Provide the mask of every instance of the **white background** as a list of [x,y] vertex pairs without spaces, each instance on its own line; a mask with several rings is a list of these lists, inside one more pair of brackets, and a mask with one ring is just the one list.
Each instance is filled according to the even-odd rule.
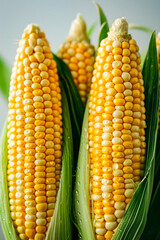
[[[77,13],[81,13],[86,21],[88,29],[98,18],[98,16],[96,8],[91,0],[25,0],[0,0],[0,54],[8,64],[10,68],[12,67],[18,44],[24,29],[29,23],[36,23],[44,30],[49,41],[52,51],[56,52],[67,36],[72,20],[76,17]],[[157,28],[157,32],[160,31],[160,0],[110,0],[97,0],[97,1],[103,9],[108,19],[109,25],[117,18],[125,16],[129,24],[139,24],[153,29]],[[147,48],[150,36],[147,34],[137,30],[130,30],[130,32],[139,45],[142,52]],[[7,103],[0,92],[0,133],[7,115]],[[92,42],[96,47],[99,28],[99,23],[97,26],[92,37]],[[0,228],[0,240],[4,240],[4,238]]]

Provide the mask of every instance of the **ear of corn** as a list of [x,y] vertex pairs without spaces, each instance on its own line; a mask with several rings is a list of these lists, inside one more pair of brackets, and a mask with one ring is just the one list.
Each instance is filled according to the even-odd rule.
[[107,38],[101,42],[96,59],[93,75],[89,108],[89,145],[91,198],[92,218],[95,229],[96,239],[111,239],[117,227],[121,220],[130,201],[143,174],[144,165],[145,161],[144,157],[145,153],[145,129],[146,125],[145,120],[144,93],[143,81],[141,71],[139,50],[137,44],[128,33],[128,25],[124,18],[115,21],[111,28]]
[[82,100],[85,105],[90,87],[92,75],[94,60],[94,49],[93,45],[90,44],[90,41],[87,36],[86,29],[86,25],[81,15],[78,15],[75,21],[72,23],[69,34],[66,40],[62,46],[61,47],[59,53],[58,53],[60,58],[66,63],[71,71],[74,81],[77,87],[80,94]]
[[[61,234],[65,234],[67,238],[71,238],[71,218],[70,214],[72,179],[72,153],[73,149],[72,142],[72,135],[67,101],[65,97],[65,115],[64,120],[66,129],[64,134],[67,141],[62,147],[62,114],[61,93],[58,78],[56,64],[54,60],[44,33],[40,31],[39,27],[35,25],[29,25],[26,29],[17,52],[16,61],[12,73],[10,87],[8,129],[8,159],[7,174],[9,191],[8,195],[9,201],[10,214],[19,238],[24,240],[32,239],[39,240],[44,239],[56,206],[56,214],[53,219],[55,223],[60,216],[61,221],[58,221],[59,224],[54,224],[54,233],[61,232]],[[62,154],[64,164],[62,174],[61,189],[59,195],[57,204],[57,195],[61,178]],[[51,233],[47,235],[49,239],[59,239]],[[58,212],[59,208],[56,204],[61,205],[60,209],[66,209],[64,213]],[[69,228],[65,227],[66,221]],[[67,196],[64,202],[64,195]],[[65,121],[67,115],[67,123]],[[68,165],[65,164],[69,161]]]
[[[139,239],[142,233],[146,223],[148,210],[151,196],[154,176],[155,152],[157,133],[157,124],[158,120],[157,116],[158,102],[158,93],[157,89],[158,83],[157,64],[157,60],[155,42],[155,33],[152,34],[148,52],[143,69],[146,98],[146,114],[148,127],[146,130],[146,142],[147,146],[146,163],[145,176],[143,180],[139,185],[135,194],[134,194],[125,214],[116,230],[114,235],[110,234],[111,230],[105,230],[105,236],[101,235],[102,231],[98,230],[96,233],[96,227],[98,228],[102,227],[102,222],[95,224],[96,220],[92,218],[98,213],[97,220],[101,218],[103,208],[98,208],[101,205],[99,200],[95,205],[97,206],[97,210],[93,210],[94,199],[88,199],[93,190],[92,186],[98,187],[100,185],[91,185],[91,181],[86,189],[86,183],[94,175],[90,175],[95,168],[89,168],[89,164],[87,156],[88,152],[86,149],[82,150],[83,143],[87,135],[86,129],[83,127],[87,128],[87,118],[84,119],[80,149],[76,179],[75,193],[74,197],[75,203],[75,218],[78,226],[81,239],[89,240],[102,239],[128,240]],[[101,99],[96,98],[96,96],[102,96],[102,93],[96,94],[92,97],[94,91],[91,90],[90,102],[94,100],[96,106],[96,99],[99,104]],[[91,118],[89,120],[88,137],[91,133],[90,128],[92,125],[90,124]],[[81,177],[84,172],[85,164],[87,169],[83,179],[80,181]],[[137,175],[133,180],[140,182],[140,177]],[[99,166],[102,158],[97,156],[97,161],[99,161],[98,167]],[[94,113],[97,120],[101,117],[96,115],[96,107]],[[97,176],[97,180],[100,175],[97,167]],[[97,84],[95,79],[93,76],[93,84]],[[98,148],[98,142],[92,145],[94,146]],[[84,220],[85,218],[89,219],[89,212],[90,214],[90,220],[86,221]],[[88,139],[88,146],[90,143],[91,139]],[[94,129],[97,134],[99,129]],[[88,232],[92,232],[90,238]],[[130,199],[126,202],[127,205],[129,203]],[[94,153],[91,150],[89,154]],[[151,68],[155,65],[155,69]],[[99,90],[103,90],[103,86]],[[88,210],[83,211],[83,209],[89,209]],[[88,111],[91,115],[91,110]],[[100,50],[102,54],[104,53]],[[108,101],[103,101],[107,103]],[[98,149],[97,154],[99,154]]]

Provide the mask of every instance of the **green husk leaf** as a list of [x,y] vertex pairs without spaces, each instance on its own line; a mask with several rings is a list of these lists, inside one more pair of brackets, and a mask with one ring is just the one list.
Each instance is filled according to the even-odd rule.
[[99,14],[100,24],[101,26],[105,21],[107,23],[106,28],[106,32],[110,31],[109,30],[109,25],[106,17],[102,9],[98,3],[94,1],[93,2],[97,8]]
[[0,197],[0,218],[1,224],[5,238],[7,240],[17,240],[19,239],[16,233],[10,214],[9,203],[8,190],[7,171],[8,158],[7,147],[8,143],[7,134],[7,124],[8,126],[7,120],[4,126],[0,140]]
[[67,98],[64,90],[62,84],[61,87],[62,98],[63,118],[63,147],[62,164],[61,177],[60,186],[57,198],[56,203],[54,214],[52,219],[46,236],[46,240],[60,240],[64,239],[64,235],[66,240],[71,240],[72,238],[72,208],[71,210],[72,202],[72,184],[73,152],[73,146],[72,131],[70,118],[69,109]]
[[93,3],[94,3],[97,8],[99,14],[100,26],[100,31],[98,39],[98,47],[99,47],[101,40],[102,40],[108,36],[109,28],[108,20],[107,19],[102,9],[98,3],[94,1]]
[[74,169],[76,168],[76,162],[77,160],[79,147],[81,130],[84,112],[84,107],[80,96],[77,88],[75,84],[70,71],[67,65],[59,58],[54,54],[53,55],[53,56],[57,64],[58,71],[59,77],[65,91],[67,98],[69,106],[71,116],[71,120],[73,132],[74,148],[74,156],[75,160]]
[[98,47],[99,47],[102,40],[107,37],[106,27],[107,23],[105,22],[101,25],[98,38]]
[[160,146],[159,148],[160,144],[160,131],[158,131],[157,142],[156,152],[155,167],[155,173],[154,180],[153,195],[156,190],[157,188],[158,183],[159,185],[160,179]]
[[153,30],[147,27],[139,25],[133,24],[129,24],[129,28],[132,29],[142,30],[143,31],[151,35],[153,31]]
[[8,66],[5,61],[4,61],[2,57],[0,57],[0,90],[6,99],[8,100],[9,88],[9,84],[10,80],[11,72]]
[[144,62],[146,57],[147,51],[148,50],[143,50],[141,53],[141,65],[143,69]]
[[156,37],[155,32],[153,32],[144,64],[142,73],[143,73],[144,84],[145,90],[145,96],[146,118],[146,122],[147,126],[146,133],[146,150],[147,148],[146,158],[145,177],[139,185],[137,190],[133,197],[125,214],[112,240],[139,240],[146,224],[148,211],[151,198],[153,185],[154,175],[155,160],[156,146],[157,135],[158,125],[158,108],[159,104],[158,81],[158,64],[156,46]]
[[87,31],[87,35],[89,39],[92,35],[94,31],[97,24],[97,21],[95,21],[90,27]]
[[82,128],[81,140],[78,159],[77,168],[75,187],[74,192],[74,217],[76,225],[79,231],[80,239],[83,240],[95,240],[94,233],[92,225],[90,216],[89,197],[89,172],[88,151],[88,109],[89,101],[88,101],[85,112],[84,117]]
[[160,203],[159,205],[160,199],[160,180],[157,186],[156,190],[154,194],[150,205],[148,214],[147,221],[144,231],[142,235],[141,240],[160,239],[156,237],[160,234],[160,224],[159,220],[160,212]]
[[[160,233],[160,225],[159,221],[160,211],[160,203],[159,205],[160,199],[160,147],[159,149],[160,143],[160,133],[158,130],[157,142],[156,153],[155,164],[154,183],[151,201],[148,214],[147,221],[144,231],[142,235],[141,240],[158,239],[159,239],[158,237]],[[152,226],[152,228],[149,227]]]

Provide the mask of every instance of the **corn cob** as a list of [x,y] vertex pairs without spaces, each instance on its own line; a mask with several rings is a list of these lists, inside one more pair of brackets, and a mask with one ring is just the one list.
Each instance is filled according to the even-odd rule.
[[82,100],[85,105],[90,88],[91,81],[94,61],[94,46],[90,44],[90,40],[87,36],[86,29],[86,25],[81,15],[79,13],[76,18],[73,22],[71,26],[69,34],[66,40],[61,47],[59,52],[58,54],[61,59],[67,64],[72,74],[72,76],[76,85],[78,89]]
[[45,239],[45,235],[51,219],[53,215],[60,178],[61,172],[62,140],[62,120],[61,93],[58,79],[56,63],[53,59],[49,45],[44,33],[35,25],[28,25],[23,34],[19,44],[11,77],[9,99],[8,135],[8,180],[11,217],[20,239],[26,240],[30,239],[40,240]]
[[[160,71],[160,33],[158,33],[156,40],[157,50],[158,57],[158,61],[159,73]],[[160,84],[160,72],[159,74],[159,86]],[[160,106],[159,108],[159,120],[160,118]],[[160,97],[160,90],[159,92],[159,99]],[[160,127],[160,120],[159,122],[159,129]]]
[[145,159],[145,130],[146,124],[145,120],[144,91],[143,82],[140,63],[141,63],[139,49],[136,42],[128,33],[128,24],[124,18],[115,21],[111,28],[107,38],[101,41],[94,67],[93,75],[90,94],[88,127],[89,135],[89,150],[90,172],[91,213],[95,234],[97,240],[108,240],[112,238],[117,227],[122,218],[129,203],[143,175]]

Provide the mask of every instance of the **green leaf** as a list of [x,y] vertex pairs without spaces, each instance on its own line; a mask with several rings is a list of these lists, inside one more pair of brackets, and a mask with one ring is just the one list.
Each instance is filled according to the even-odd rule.
[[[152,140],[156,137],[155,136],[152,132],[152,131],[157,134],[158,124],[158,117],[159,97],[159,90],[158,92],[159,86],[159,77],[158,62],[156,44],[156,34],[155,30],[152,34],[148,50],[144,64],[142,72],[143,77],[144,81],[145,95],[146,118],[147,129],[146,130],[146,148],[148,152],[152,152],[155,148],[155,141]],[[150,165],[150,161],[148,160],[147,162],[147,156],[146,158],[146,171],[147,171]]]
[[90,216],[89,195],[89,176],[88,145],[88,110],[89,100],[87,103],[85,112],[84,117],[82,129],[81,141],[80,145],[78,161],[77,168],[76,179],[74,193],[74,217],[76,225],[79,231],[80,237],[81,240],[95,240],[94,233],[92,225]]
[[5,62],[2,58],[1,56],[0,59],[0,90],[8,101],[9,89],[9,87],[11,72],[9,68]]
[[106,17],[102,9],[98,3],[94,1],[93,3],[94,3],[97,8],[99,14],[100,24],[100,31],[98,39],[98,47],[99,47],[101,40],[102,40],[108,36],[109,29],[109,25]]
[[147,27],[139,25],[133,24],[129,24],[129,28],[132,29],[142,30],[143,31],[151,35],[153,31],[153,30]]
[[93,2],[97,8],[99,14],[100,24],[101,26],[105,21],[107,23],[106,30],[107,33],[109,31],[109,27],[107,19],[102,9],[98,3],[94,1]]
[[143,69],[144,62],[146,57],[147,51],[148,50],[143,50],[141,53],[141,65]]
[[57,64],[58,71],[59,77],[65,91],[67,98],[69,106],[71,116],[71,120],[73,132],[74,148],[75,165],[74,169],[76,167],[76,163],[78,154],[80,140],[81,130],[84,112],[84,107],[80,96],[77,88],[75,84],[70,71],[67,65],[59,58],[54,54],[53,55],[53,56]]
[[19,239],[16,233],[10,214],[9,202],[8,191],[7,171],[8,156],[7,147],[8,143],[7,134],[7,122],[6,122],[3,129],[0,141],[0,197],[0,218],[3,231],[4,235],[6,240],[17,240]]
[[160,179],[160,146],[159,148],[160,144],[160,131],[158,131],[157,141],[156,148],[156,152],[155,167],[154,182],[153,191],[152,195],[154,194],[157,188],[158,183],[159,185]]
[[56,202],[56,204],[53,217],[52,219],[47,233],[46,240],[59,240],[64,239],[64,235],[66,240],[71,240],[72,238],[72,208],[71,210],[72,202],[72,184],[73,152],[73,146],[72,131],[70,118],[69,109],[67,98],[64,90],[62,85],[61,84],[62,101],[62,105],[63,111],[62,115],[63,119],[63,147],[62,164],[61,177],[60,186]]
[[160,180],[157,186],[156,190],[154,194],[150,205],[147,219],[147,223],[145,227],[144,231],[142,235],[141,240],[160,239],[156,237],[160,234],[160,222],[159,220],[160,212]]
[[156,144],[158,124],[158,108],[159,104],[158,81],[158,64],[156,46],[156,37],[155,32],[153,32],[144,64],[143,71],[142,70],[143,75],[145,91],[146,122],[147,126],[146,133],[146,147],[147,151],[146,156],[146,161],[145,176],[143,180],[139,185],[137,190],[133,197],[125,214],[112,240],[139,240],[146,224],[148,211],[151,198],[153,185],[154,175],[155,160]]
[[90,27],[87,31],[87,35],[89,39],[93,33],[93,31],[94,31],[97,24],[97,21],[95,21]]
[[[160,133],[158,130],[157,142],[156,153],[155,164],[154,183],[151,202],[149,209],[146,226],[142,235],[141,240],[158,239],[160,238],[156,237],[160,234],[160,225],[159,221],[160,211],[160,203],[159,205],[160,199],[160,147],[159,149],[160,143]],[[152,228],[149,227],[152,226]]]
[[100,45],[101,41],[107,37],[106,31],[106,27],[107,23],[105,22],[101,25],[99,34],[98,39],[98,48]]

